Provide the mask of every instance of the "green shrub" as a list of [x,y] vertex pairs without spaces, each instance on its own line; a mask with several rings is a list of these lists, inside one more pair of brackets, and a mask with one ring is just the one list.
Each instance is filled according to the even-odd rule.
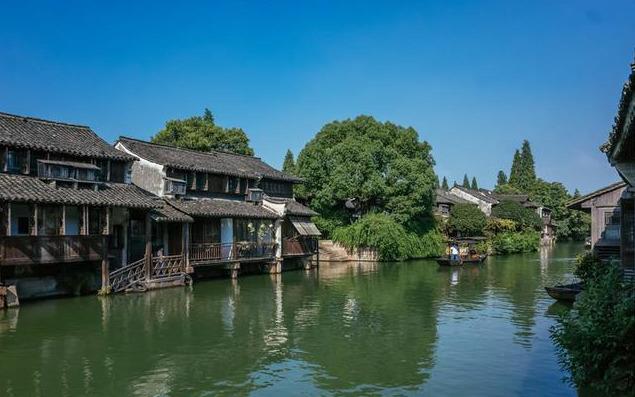
[[474,204],[456,204],[452,209],[447,224],[450,233],[462,236],[481,236],[487,223],[487,219],[484,213]]
[[531,209],[523,207],[520,203],[508,200],[504,200],[492,208],[492,216],[498,218],[512,220],[517,224],[518,228],[517,230],[541,230],[542,226],[542,221],[539,215]]
[[601,275],[607,271],[608,267],[601,262],[599,258],[590,252],[584,254],[577,257],[577,262],[575,271],[575,275],[582,280],[586,282]]
[[[621,267],[612,264],[601,267],[601,271],[584,271],[587,276],[592,275],[585,282],[585,290],[578,298],[572,310],[563,314],[558,321],[558,325],[552,329],[552,339],[555,341],[561,364],[571,373],[569,381],[579,387],[586,387],[614,396],[635,395],[635,291],[633,282],[628,283],[623,280]],[[591,265],[587,257],[585,265]]]
[[492,217],[487,220],[487,224],[484,231],[488,234],[493,235],[505,232],[513,232],[517,230],[518,226],[516,222],[512,220],[508,219],[501,219]]
[[491,241],[493,251],[497,254],[504,254],[521,253],[537,251],[539,247],[540,239],[539,233],[532,231],[527,231],[523,232],[509,232],[501,233],[493,237]]
[[443,242],[443,236],[435,227],[419,233],[407,230],[390,216],[386,214],[378,214],[372,213],[362,217],[352,225],[336,228],[332,233],[333,240],[348,249],[363,248],[372,248],[376,249],[381,260],[398,260],[416,257],[426,257],[437,256],[442,252]]

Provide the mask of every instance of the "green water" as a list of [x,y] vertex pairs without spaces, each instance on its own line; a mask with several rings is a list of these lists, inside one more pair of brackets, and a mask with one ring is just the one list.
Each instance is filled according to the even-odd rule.
[[166,396],[393,395],[468,396],[569,396],[577,393],[561,380],[565,374],[560,371],[548,333],[557,311],[562,309],[547,296],[542,286],[571,279],[574,256],[583,248],[579,245],[565,244],[534,254],[489,258],[484,266],[445,270],[432,261],[379,264],[325,264],[317,271],[293,271],[277,276],[261,275],[198,282],[191,288],[177,288],[142,294],[99,298],[94,296],[29,303],[0,315],[0,396]]

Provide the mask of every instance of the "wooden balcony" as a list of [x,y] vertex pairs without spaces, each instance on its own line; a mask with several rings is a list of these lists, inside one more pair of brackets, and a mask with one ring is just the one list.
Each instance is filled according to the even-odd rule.
[[311,239],[299,238],[287,238],[283,239],[282,246],[282,255],[286,257],[295,256],[307,256],[312,255],[317,251],[313,248],[315,243]]
[[90,261],[101,260],[102,256],[103,240],[103,236],[99,235],[91,236],[81,236],[10,236],[0,237],[0,265],[22,265]]
[[241,242],[236,242],[232,243],[196,243],[190,244],[189,251],[189,261],[194,265],[247,261],[273,260],[275,253],[275,244],[269,243]]

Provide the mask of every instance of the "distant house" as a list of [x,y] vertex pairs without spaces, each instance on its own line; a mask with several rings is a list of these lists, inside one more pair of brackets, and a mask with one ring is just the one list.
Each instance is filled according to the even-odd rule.
[[635,61],[631,66],[631,72],[622,90],[614,125],[607,142],[600,149],[606,153],[609,162],[615,169],[626,185],[619,202],[620,208],[620,249],[621,263],[631,275],[635,272],[635,93]]
[[454,195],[443,189],[436,189],[435,208],[435,213],[443,217],[448,217],[452,208],[457,204],[468,203],[470,201],[465,200],[458,196]]
[[618,258],[620,255],[621,217],[620,200],[627,187],[626,182],[620,181],[573,200],[567,204],[567,208],[589,212],[592,220],[591,231],[591,247],[601,258],[606,259],[613,257]]
[[487,192],[487,191],[470,189],[460,186],[453,186],[449,191],[449,193],[466,201],[477,205],[482,212],[489,216],[491,215],[491,211],[493,206],[499,202],[492,194]]
[[491,216],[492,209],[503,201],[515,201],[527,208],[531,209],[537,213],[541,219],[543,224],[541,232],[541,242],[544,244],[552,243],[555,239],[556,226],[552,222],[550,209],[530,200],[527,194],[497,194],[491,191],[484,189],[473,190],[460,186],[454,186],[448,191],[449,195],[477,205],[486,216]]

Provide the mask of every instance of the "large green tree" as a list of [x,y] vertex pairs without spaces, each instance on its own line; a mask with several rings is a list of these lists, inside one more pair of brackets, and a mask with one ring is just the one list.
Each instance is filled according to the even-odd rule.
[[471,183],[471,189],[476,190],[478,190],[478,185],[477,181],[475,177],[473,177]]
[[482,235],[487,224],[487,218],[483,212],[474,204],[455,204],[451,210],[447,225],[448,231],[451,234],[465,237],[468,236],[478,236]]
[[435,174],[433,168],[434,164],[430,145],[424,141],[420,141],[417,131],[388,122],[382,123],[369,116],[360,116],[352,120],[336,121],[326,124],[304,148],[300,153],[297,160],[298,175],[306,182],[297,189],[297,195],[308,201],[313,209],[321,214],[318,223],[328,235],[335,227],[350,223],[352,216],[345,203],[353,203],[356,211],[364,214],[372,211],[387,213],[403,226],[431,216],[434,200]]
[[254,151],[249,145],[249,139],[244,131],[239,128],[224,128],[216,125],[213,115],[209,109],[205,109],[203,116],[195,116],[181,120],[171,120],[166,123],[164,128],[151,138],[151,142],[202,151],[218,150],[247,155],[253,155]]
[[520,151],[515,152],[509,179],[509,184],[513,187],[525,193],[529,193],[533,187],[536,180],[535,166],[530,144],[527,140],[524,140]]
[[566,209],[566,203],[572,198],[563,184],[559,182],[548,182],[538,178],[534,183],[532,190],[529,193],[530,198],[548,208],[552,211],[552,218],[553,222],[557,227],[557,237],[560,239],[583,240],[590,232],[590,218],[589,214],[574,210]]
[[286,173],[293,175],[295,175],[296,171],[296,166],[294,158],[292,151],[288,149],[285,156],[282,170]]
[[441,187],[442,189],[447,191],[448,190],[449,190],[448,182],[446,177],[444,175]]

